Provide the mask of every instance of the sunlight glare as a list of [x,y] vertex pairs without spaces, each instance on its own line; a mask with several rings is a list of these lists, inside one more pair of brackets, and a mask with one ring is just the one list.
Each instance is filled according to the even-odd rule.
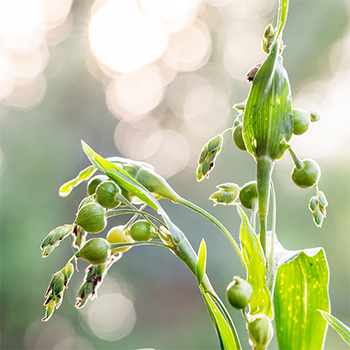
[[167,45],[168,39],[168,33],[164,23],[154,15],[140,12],[136,1],[132,0],[116,0],[108,2],[95,13],[90,23],[89,34],[91,47],[95,55],[99,60],[113,69],[120,72],[129,72],[154,61],[162,55]]

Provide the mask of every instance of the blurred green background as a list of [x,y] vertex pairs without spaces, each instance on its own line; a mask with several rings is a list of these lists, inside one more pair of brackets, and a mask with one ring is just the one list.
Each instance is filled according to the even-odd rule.
[[[249,89],[244,74],[264,56],[259,48],[264,27],[277,18],[277,1],[242,0],[168,1],[168,10],[158,1],[138,1],[140,11],[163,21],[154,31],[159,34],[161,29],[167,34],[159,39],[163,51],[151,54],[152,43],[145,40],[145,47],[138,46],[134,54],[122,51],[123,41],[112,58],[125,54],[122,68],[111,67],[103,52],[112,45],[119,32],[113,32],[103,37],[103,27],[90,28],[91,52],[89,40],[89,22],[108,1],[16,1],[0,3],[0,36],[1,152],[1,349],[218,349],[217,340],[193,276],[175,256],[157,247],[140,247],[132,249],[112,268],[99,291],[99,297],[82,310],[74,309],[75,297],[87,265],[79,261],[79,273],[74,274],[61,307],[48,323],[42,323],[44,295],[51,275],[63,267],[72,252],[68,238],[45,260],[41,259],[40,242],[54,227],[74,221],[77,205],[86,193],[83,184],[67,198],[58,197],[58,187],[89,164],[81,149],[80,140],[84,140],[97,152],[105,156],[124,156],[150,162],[180,194],[208,210],[224,223],[237,239],[239,222],[235,207],[213,207],[208,198],[217,184],[231,181],[241,185],[254,179],[254,161],[250,155],[237,149],[227,132],[222,153],[210,178],[198,184],[195,179],[196,160],[205,141],[233,124],[236,114],[230,106],[245,99]],[[307,207],[314,190],[300,190],[290,179],[292,162],[288,154],[275,166],[274,180],[277,196],[277,233],[282,245],[291,250],[321,246],[325,248],[329,264],[332,314],[350,325],[349,310],[349,136],[350,56],[349,1],[301,1],[292,1],[284,34],[284,64],[290,77],[295,107],[318,110],[323,118],[304,135],[293,138],[292,144],[301,158],[313,157],[323,169],[319,188],[326,193],[330,205],[322,230],[315,227]],[[169,202],[163,204],[173,220],[187,235],[196,250],[203,236],[208,247],[208,274],[221,297],[233,275],[243,275],[243,269],[227,241],[213,225],[197,215]],[[245,350],[249,348],[245,327],[240,312],[231,311]],[[329,328],[325,349],[346,349],[346,344]],[[128,220],[118,217],[108,227]],[[142,62],[141,50],[151,58]],[[275,339],[269,348],[278,349]]]

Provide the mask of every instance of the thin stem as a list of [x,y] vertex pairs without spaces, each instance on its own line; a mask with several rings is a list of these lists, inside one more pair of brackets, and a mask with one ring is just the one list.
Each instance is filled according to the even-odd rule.
[[267,221],[269,202],[270,182],[274,164],[272,160],[268,157],[261,157],[257,159],[257,186],[259,206],[260,228],[260,242],[265,256],[266,258],[266,239],[267,225]]
[[304,164],[302,162],[296,154],[292,149],[290,146],[288,149],[290,154],[297,169],[301,169],[304,168]]
[[145,218],[147,217],[151,218],[155,221],[162,225],[164,225],[164,223],[160,220],[151,214],[142,211],[137,209],[113,209],[111,210],[107,210],[105,215],[107,216],[105,217],[110,217],[118,215],[127,214],[137,214],[141,215]]
[[174,248],[170,246],[160,242],[148,241],[146,242],[141,242],[123,243],[109,243],[109,249],[114,249],[118,248],[123,247],[146,245],[155,245],[164,247],[169,249],[173,251],[174,249]]
[[238,350],[241,350],[241,346],[237,333],[236,329],[232,320],[222,301],[221,300],[214,291],[208,293],[214,300],[219,307],[223,314],[224,314],[225,318],[228,323],[231,330],[233,334],[237,347]]
[[183,198],[178,198],[178,203],[179,203],[192,210],[200,214],[206,218],[219,228],[227,238],[230,242],[237,254],[243,266],[245,267],[245,264],[241,251],[238,246],[236,242],[230,233],[216,218],[206,211],[198,206]]
[[[124,228],[125,230],[129,228],[137,218],[140,214],[141,213],[134,213],[136,214],[132,216],[132,217],[127,223]],[[147,205],[148,204],[143,204],[139,209],[140,211],[144,211],[143,210]],[[148,221],[150,220],[148,219],[147,219]]]
[[271,180],[271,184],[272,206],[272,229],[270,243],[269,255],[267,261],[267,286],[271,293],[271,296],[273,296],[273,292],[275,277],[275,272],[274,251],[274,247],[276,231],[276,197],[273,183]]

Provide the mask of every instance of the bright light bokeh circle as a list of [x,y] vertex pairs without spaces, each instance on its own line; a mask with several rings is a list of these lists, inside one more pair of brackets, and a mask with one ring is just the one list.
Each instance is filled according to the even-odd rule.
[[94,55],[102,62],[114,70],[121,72],[129,72],[154,61],[162,55],[168,43],[168,32],[163,22],[154,15],[140,12],[136,1],[132,0],[114,0],[108,2],[95,13],[90,23],[89,31],[90,43]]

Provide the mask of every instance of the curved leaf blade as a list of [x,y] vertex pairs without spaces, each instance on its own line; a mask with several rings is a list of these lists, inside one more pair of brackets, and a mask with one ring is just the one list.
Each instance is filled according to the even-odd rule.
[[341,337],[349,346],[350,344],[350,328],[343,323],[332,315],[322,310],[318,310],[326,320],[329,324]]
[[82,182],[87,180],[95,173],[97,169],[93,166],[89,166],[80,172],[79,173],[76,178],[73,179],[63,184],[59,189],[59,194],[61,197],[65,197],[69,195],[73,189],[77,186]]
[[274,294],[275,315],[276,323],[276,332],[280,349],[297,350],[318,349],[322,349],[325,337],[327,323],[318,311],[318,309],[329,310],[328,281],[329,275],[327,263],[323,248],[314,250],[300,251],[289,258],[278,268]]
[[249,304],[251,311],[251,315],[255,315],[259,313],[263,313],[272,319],[273,315],[271,296],[266,284],[266,263],[260,243],[260,242],[253,229],[249,223],[246,215],[240,206],[236,207],[241,218],[240,239],[242,246],[242,254],[246,265],[246,269],[248,277],[247,280],[253,288],[253,293],[252,298]]
[[217,333],[220,345],[220,349],[225,350],[237,350],[237,346],[233,336],[232,332],[223,316],[220,312],[218,308],[213,301],[210,296],[201,289],[201,292],[206,305],[213,324]]

